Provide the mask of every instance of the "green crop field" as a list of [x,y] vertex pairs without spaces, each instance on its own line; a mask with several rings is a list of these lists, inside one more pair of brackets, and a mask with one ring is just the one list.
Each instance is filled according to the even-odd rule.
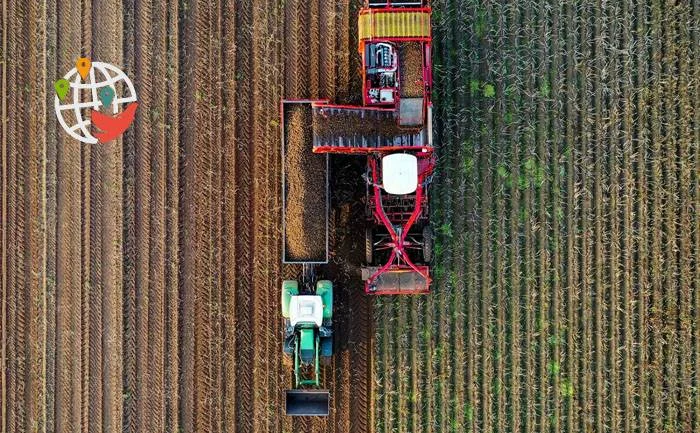
[[432,195],[433,220],[438,237],[432,294],[421,297],[385,297],[377,299],[375,311],[374,418],[376,432],[554,432],[700,432],[700,232],[698,81],[700,6],[697,2],[557,1],[486,2],[441,0],[433,2],[436,125],[439,163]]

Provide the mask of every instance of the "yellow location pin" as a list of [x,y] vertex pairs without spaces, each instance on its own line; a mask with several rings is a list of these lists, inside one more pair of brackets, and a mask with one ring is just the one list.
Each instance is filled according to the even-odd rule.
[[84,57],[77,59],[76,67],[83,80],[85,80],[88,75],[89,72],[91,67],[91,60],[88,58]]

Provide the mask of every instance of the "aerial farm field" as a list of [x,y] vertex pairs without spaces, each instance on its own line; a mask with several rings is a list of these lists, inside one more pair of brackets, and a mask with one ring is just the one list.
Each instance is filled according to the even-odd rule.
[[[434,119],[438,164],[430,194],[435,243],[433,292],[425,296],[365,296],[358,270],[364,256],[362,160],[332,156],[330,233],[331,259],[322,276],[335,281],[335,354],[321,374],[331,396],[329,418],[284,417],[284,392],[292,382],[291,368],[283,362],[280,282],[299,275],[301,267],[281,264],[282,239],[280,100],[310,98],[360,104],[357,16],[362,0],[197,0],[173,2],[162,0],[3,1],[1,5],[1,285],[0,432],[425,432],[700,432],[700,95],[700,6],[697,1],[515,1],[433,0]],[[104,145],[82,144],[63,133],[53,112],[53,85],[82,55],[119,65],[133,80],[141,104],[135,122],[122,138]]]
[[430,296],[409,298],[380,298],[375,305],[375,431],[380,432],[517,432],[700,432],[700,200],[699,54],[700,8],[697,2],[642,2],[436,1],[433,14],[437,137],[440,157],[432,210],[438,236],[436,283]]

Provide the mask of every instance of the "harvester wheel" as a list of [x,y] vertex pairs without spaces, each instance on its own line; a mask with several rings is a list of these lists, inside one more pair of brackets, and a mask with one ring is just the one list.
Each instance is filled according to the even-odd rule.
[[431,227],[427,224],[423,229],[423,257],[426,264],[432,262],[433,244],[433,233]]
[[372,228],[366,228],[365,239],[365,246],[366,264],[371,266],[373,263],[373,233]]

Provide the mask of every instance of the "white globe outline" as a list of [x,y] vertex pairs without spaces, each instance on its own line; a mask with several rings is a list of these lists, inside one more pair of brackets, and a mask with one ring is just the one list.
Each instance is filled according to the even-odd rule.
[[[77,72],[76,66],[66,73],[63,78],[68,80],[73,98],[72,103],[63,105],[56,94],[54,105],[57,118],[63,129],[72,137],[84,143],[93,144],[99,142],[91,133],[88,128],[91,123],[90,119],[83,120],[80,109],[85,108],[96,109],[103,105],[97,95],[97,89],[108,86],[116,93],[115,83],[123,80],[126,84],[129,92],[127,97],[114,98],[111,104],[113,114],[117,114],[120,104],[137,101],[137,97],[133,84],[129,78],[123,71],[111,64],[102,62],[92,62],[89,74],[90,79],[89,83],[81,83],[81,77]],[[77,123],[73,126],[68,126],[62,114],[63,110],[74,110]],[[82,102],[78,100],[82,92],[73,89],[92,89],[92,102]],[[106,80],[101,82],[95,82],[95,68],[99,69]],[[79,128],[84,135],[75,133]],[[74,80],[70,81],[71,76],[75,76]],[[109,71],[115,72],[113,77]]]

